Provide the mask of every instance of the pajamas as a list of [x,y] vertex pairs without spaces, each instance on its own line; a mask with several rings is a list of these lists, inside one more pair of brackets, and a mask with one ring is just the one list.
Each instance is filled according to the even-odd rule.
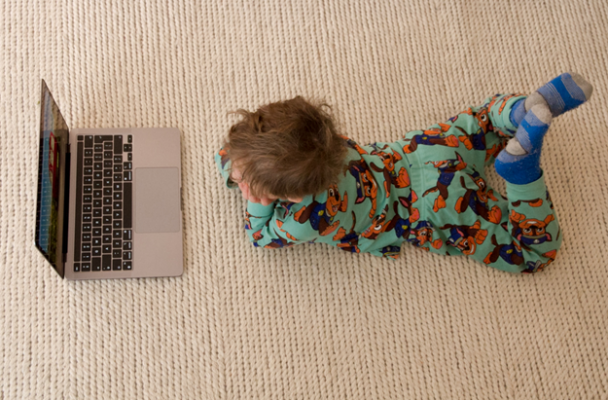
[[[412,131],[396,142],[360,145],[351,139],[345,138],[348,149],[344,170],[337,183],[320,194],[306,196],[299,204],[280,199],[269,206],[248,202],[245,223],[246,232],[255,246],[270,248],[285,247],[300,243],[314,242],[327,243],[350,252],[368,252],[374,255],[395,259],[399,257],[401,243],[406,241],[424,250],[445,255],[465,255],[494,268],[515,273],[527,273],[539,271],[554,260],[562,239],[556,215],[542,176],[537,181],[524,185],[506,184],[508,200],[489,187],[485,180],[484,166],[490,164],[516,130],[509,118],[511,108],[523,95],[496,95],[487,99],[482,106],[468,108],[444,123],[436,124],[425,130]],[[230,161],[225,151],[220,150],[215,159],[228,187],[236,187],[229,179]]]

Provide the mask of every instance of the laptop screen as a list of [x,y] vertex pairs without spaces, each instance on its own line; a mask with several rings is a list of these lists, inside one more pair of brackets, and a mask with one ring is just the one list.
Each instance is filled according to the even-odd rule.
[[35,240],[36,246],[59,273],[63,276],[63,269],[62,254],[65,253],[63,234],[68,230],[63,227],[64,205],[64,193],[66,181],[66,153],[68,138],[68,128],[44,81],[42,81],[41,115],[39,153],[38,186],[36,225]]

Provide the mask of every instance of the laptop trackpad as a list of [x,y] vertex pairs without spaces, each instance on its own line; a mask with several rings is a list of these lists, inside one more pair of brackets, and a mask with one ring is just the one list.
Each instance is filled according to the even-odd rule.
[[151,233],[176,232],[180,230],[180,189],[178,168],[136,168],[134,179],[134,200],[133,209],[135,220],[135,231],[139,233]]

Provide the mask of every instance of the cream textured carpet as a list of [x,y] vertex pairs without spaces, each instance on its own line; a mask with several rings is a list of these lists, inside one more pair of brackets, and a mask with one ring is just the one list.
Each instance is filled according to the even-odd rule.
[[[0,247],[0,399],[608,399],[608,108],[608,7],[605,1],[320,1],[47,1],[1,0],[0,16],[0,130],[1,134]],[[543,164],[565,240],[559,258],[545,272],[532,276],[513,276],[461,258],[440,258],[405,245],[400,261],[383,260],[367,255],[352,255],[324,245],[307,245],[285,250],[261,250],[251,247],[243,230],[244,203],[237,192],[224,189],[212,158],[233,119],[226,112],[300,95],[323,98],[331,104],[342,132],[362,142],[394,140],[406,131],[428,127],[497,92],[528,92],[568,69],[579,72],[595,85],[590,103],[555,120],[545,143]],[[45,78],[71,127],[179,127],[182,133],[186,272],[182,278],[77,282],[61,281],[34,248],[40,79]],[[492,185],[504,188],[495,174]]]

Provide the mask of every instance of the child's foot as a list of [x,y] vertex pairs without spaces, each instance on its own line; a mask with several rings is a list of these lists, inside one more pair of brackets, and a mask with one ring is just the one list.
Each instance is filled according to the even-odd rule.
[[500,152],[495,161],[495,166],[497,173],[507,181],[511,183],[521,185],[533,182],[541,177],[542,173],[540,166],[540,157],[542,146],[544,136],[548,129],[552,119],[552,114],[549,108],[546,104],[535,104],[524,117],[519,126],[514,138],[510,139],[505,149]]
[[580,75],[571,71],[570,73],[565,73],[555,78],[527,97],[525,101],[519,101],[513,106],[511,114],[511,120],[515,125],[519,124],[526,114],[534,105],[541,104],[546,104],[549,108],[554,118],[579,106],[585,102],[591,97],[593,90],[593,86]]

